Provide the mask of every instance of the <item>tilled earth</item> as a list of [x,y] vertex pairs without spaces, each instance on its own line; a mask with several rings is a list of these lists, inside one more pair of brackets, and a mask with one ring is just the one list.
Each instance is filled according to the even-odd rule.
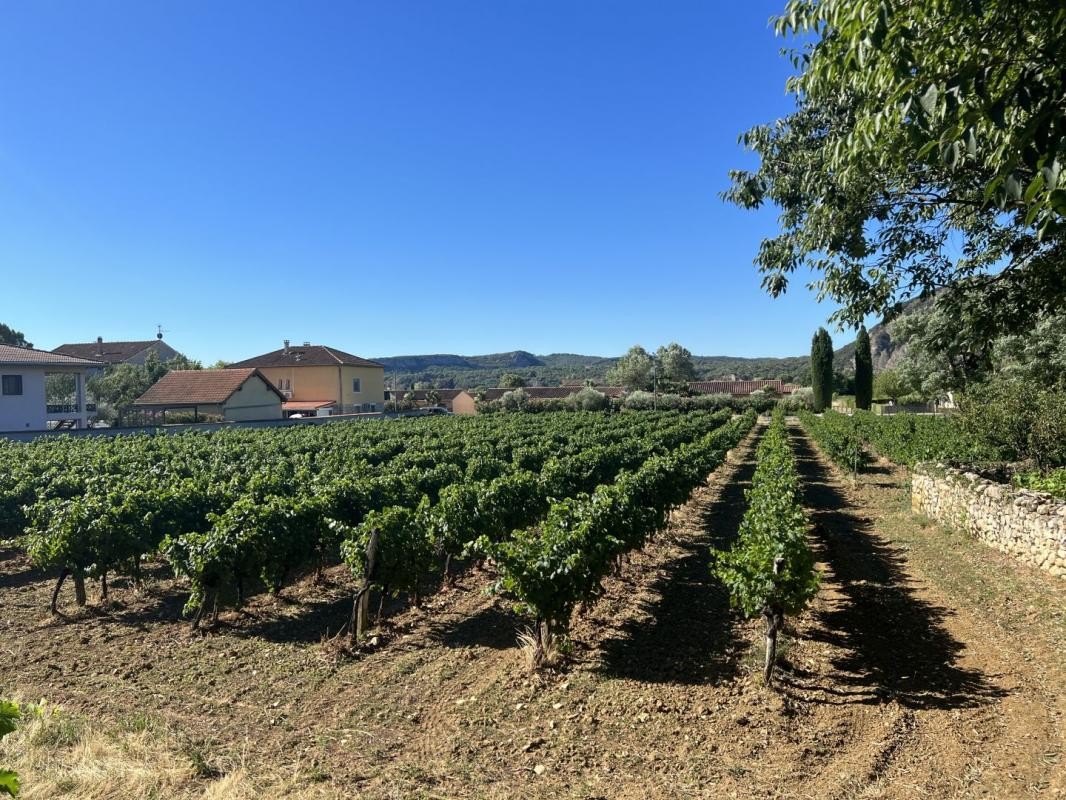
[[568,660],[556,670],[532,677],[514,640],[522,623],[503,602],[484,593],[492,574],[472,569],[419,610],[391,607],[371,644],[353,655],[327,641],[349,614],[351,586],[342,567],[328,571],[324,582],[303,581],[277,598],[257,597],[243,612],[223,614],[217,631],[193,635],[181,617],[182,587],[161,575],[140,592],[116,582],[111,606],[52,619],[46,611],[53,578],[35,571],[13,551],[0,554],[0,622],[4,630],[0,693],[59,702],[70,713],[118,725],[135,718],[156,720],[187,742],[204,768],[183,796],[193,797],[237,765],[268,788],[275,775],[298,774],[301,797],[824,798],[1066,797],[1066,656],[1066,586],[982,546],[924,522],[907,511],[906,473],[883,462],[854,483],[835,472],[797,428],[793,434],[824,583],[814,605],[793,623],[782,645],[783,667],[775,689],[760,685],[760,625],[739,620],[709,572],[709,547],[729,544],[744,510],[744,492],[752,476],[754,436],[748,439],[674,517],[670,527],[606,583],[607,593],[575,620]]

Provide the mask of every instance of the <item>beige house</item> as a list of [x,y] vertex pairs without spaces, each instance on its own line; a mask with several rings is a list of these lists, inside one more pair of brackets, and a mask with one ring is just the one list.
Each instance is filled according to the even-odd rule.
[[195,420],[202,416],[220,418],[227,421],[281,420],[284,397],[263,374],[254,368],[239,369],[171,370],[132,404],[135,409],[160,414],[165,424],[167,411],[180,410],[193,410]]
[[455,414],[469,415],[473,415],[477,413],[477,400],[470,391],[464,390],[452,398],[451,409]]
[[384,368],[381,364],[326,346],[306,343],[295,347],[286,340],[282,349],[251,358],[229,365],[228,369],[244,369],[253,368],[259,370],[284,397],[283,411],[286,416],[383,412],[384,405]]

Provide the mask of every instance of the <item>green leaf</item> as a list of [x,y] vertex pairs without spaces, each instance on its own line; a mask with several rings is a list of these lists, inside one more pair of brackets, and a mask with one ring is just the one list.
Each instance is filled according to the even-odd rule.
[[920,104],[923,109],[929,116],[933,116],[936,110],[938,101],[940,94],[938,86],[932,83],[920,97]]
[[1066,216],[1066,190],[1060,189],[1056,189],[1049,195],[1049,202],[1054,211],[1061,216]]
[[5,700],[0,700],[0,738],[14,731],[18,720],[21,714],[18,704]]
[[1044,185],[1044,180],[1042,174],[1037,174],[1026,189],[1023,198],[1026,203],[1030,203]]
[[14,797],[18,795],[20,788],[20,782],[17,773],[4,769],[0,769],[0,795],[5,795]]

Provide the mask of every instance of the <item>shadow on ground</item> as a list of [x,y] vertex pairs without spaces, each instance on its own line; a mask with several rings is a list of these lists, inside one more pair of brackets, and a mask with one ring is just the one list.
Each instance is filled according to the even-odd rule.
[[815,528],[817,558],[829,566],[825,581],[837,584],[842,597],[819,613],[819,624],[813,637],[832,645],[839,654],[832,660],[834,686],[826,687],[803,682],[810,674],[795,672],[786,681],[799,688],[824,692],[832,703],[878,703],[892,699],[909,708],[958,708],[975,706],[1005,694],[982,673],[960,667],[957,662],[965,646],[951,636],[941,623],[952,611],[923,600],[915,592],[898,550],[873,533],[870,521],[855,510],[832,479],[832,475],[805,435],[792,427],[791,436],[804,489],[804,500]]
[[730,609],[728,591],[710,573],[710,548],[727,548],[734,539],[746,506],[744,492],[749,486],[755,468],[753,445],[731,480],[700,516],[700,535],[678,542],[684,553],[663,567],[664,575],[653,584],[649,598],[639,603],[637,618],[629,618],[602,645],[601,671],[610,676],[628,678],[644,682],[694,685],[723,681],[736,674],[739,660],[735,655],[746,643],[738,635],[736,614]]
[[449,648],[483,647],[501,650],[515,647],[517,634],[522,628],[522,620],[515,614],[497,604],[492,604],[471,615],[463,615],[457,620],[448,618],[432,622],[429,629],[429,638]]

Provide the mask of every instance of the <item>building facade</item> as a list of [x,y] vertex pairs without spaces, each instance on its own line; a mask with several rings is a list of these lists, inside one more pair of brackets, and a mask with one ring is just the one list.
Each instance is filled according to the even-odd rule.
[[171,370],[132,404],[135,409],[161,415],[164,422],[167,411],[192,410],[196,421],[202,416],[235,422],[244,421],[278,420],[283,417],[282,407],[285,399],[265,375],[255,368],[237,369]]
[[[44,351],[0,345],[0,432],[43,431],[55,428],[84,428],[88,425],[89,412],[87,408],[85,388],[88,373],[101,369],[99,362]],[[63,402],[49,405],[47,387],[50,376],[63,376],[71,385],[72,392]]]
[[381,364],[326,346],[307,343],[295,346],[286,341],[282,349],[251,358],[229,365],[228,369],[257,368],[285,398],[283,409],[285,416],[329,413],[333,414],[380,413],[384,408],[384,368]]

